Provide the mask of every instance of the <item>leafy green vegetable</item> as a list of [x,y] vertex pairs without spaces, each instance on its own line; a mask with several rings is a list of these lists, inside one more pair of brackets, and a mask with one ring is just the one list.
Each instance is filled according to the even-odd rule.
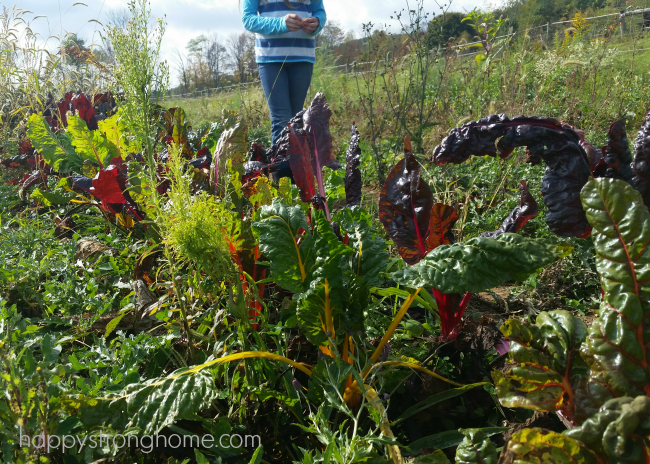
[[459,430],[465,437],[462,442],[458,447],[456,451],[456,464],[496,464],[498,459],[495,446],[484,431],[480,429],[461,429]]
[[373,227],[371,217],[359,207],[345,208],[334,215],[334,220],[339,223],[348,236],[348,244],[355,252],[350,258],[350,269],[357,275],[363,278],[368,285],[378,287],[383,283],[384,279],[380,274],[385,271],[388,261],[388,253],[385,241]]
[[539,268],[549,264],[566,255],[568,250],[566,245],[557,245],[547,239],[529,239],[516,234],[504,234],[495,239],[479,237],[457,244],[440,246],[431,252],[417,264],[392,274],[392,278],[399,284],[413,288],[432,287],[444,293],[477,293],[511,280],[522,279]]
[[300,206],[288,207],[280,200],[276,198],[271,205],[262,207],[260,211],[260,220],[253,223],[253,230],[260,243],[260,252],[270,261],[271,277],[280,287],[293,292],[300,293],[306,289],[304,285],[311,273],[315,262],[315,254],[313,248],[313,238],[305,216]]
[[650,251],[647,245],[650,241],[650,214],[638,193],[628,184],[622,181],[610,179],[591,179],[583,189],[582,198],[589,221],[594,229],[593,239],[596,252],[596,265],[601,277],[603,296],[598,318],[590,328],[587,341],[582,348],[582,355],[591,370],[584,397],[593,399],[597,407],[614,397],[627,396],[633,397],[650,394],[648,343],[650,336],[650,321],[646,318],[650,311]]
[[122,159],[126,159],[127,156],[132,153],[136,153],[140,151],[128,138],[128,129],[125,125],[124,121],[119,112],[112,117],[98,122],[99,131],[105,134],[108,141],[116,146]]
[[192,375],[173,375],[147,385],[129,385],[114,402],[126,402],[126,412],[130,418],[129,425],[140,429],[143,434],[150,434],[157,433],[164,427],[174,423],[177,419],[188,418],[197,412],[208,408],[217,394],[212,376],[201,371]]
[[[333,324],[334,319],[339,320],[343,317],[340,301],[332,300],[332,288],[327,279],[323,281],[318,283],[314,289],[305,293],[299,304],[299,309],[297,313],[301,331],[311,343],[318,346],[327,344],[328,340],[336,337],[336,330]],[[326,333],[330,333],[329,338]]]
[[519,464],[544,464],[548,463],[561,464],[596,464],[601,462],[591,450],[583,443],[565,435],[538,428],[528,428],[514,434],[503,451],[501,460],[505,458],[505,462],[515,462]]
[[396,245],[400,254],[406,263],[414,265],[427,255],[428,250],[426,241],[430,230],[431,214],[434,203],[431,189],[421,176],[421,166],[412,152],[410,136],[407,136],[404,143],[405,157],[397,163],[389,174],[382,188],[379,203],[379,217],[387,233]]
[[84,162],[89,162],[97,165],[103,168],[111,164],[111,158],[120,158],[120,153],[117,147],[112,142],[108,141],[106,135],[97,130],[90,131],[85,121],[77,116],[70,116],[68,119],[68,124],[67,128],[68,132],[72,137],[72,144]]
[[35,199],[44,206],[50,207],[49,206],[65,204],[69,203],[71,199],[77,195],[73,192],[61,192],[42,190],[40,188],[36,188],[31,194],[31,198]]
[[69,139],[65,134],[56,137],[52,132],[48,123],[42,115],[33,114],[29,117],[27,134],[36,150],[42,155],[45,162],[51,166],[53,170],[58,171],[62,173],[81,170],[83,159],[75,152]]
[[588,369],[579,354],[579,350],[587,335],[587,328],[583,322],[575,318],[567,311],[552,311],[538,315],[535,325],[513,319],[506,322],[501,329],[505,337],[511,341],[510,360],[516,363],[507,374],[495,369],[492,374],[501,404],[507,407],[518,407],[543,411],[562,411],[569,419],[575,416],[575,393],[579,383],[586,377]]
[[640,396],[635,398],[626,397],[613,399],[604,404],[596,415],[586,421],[579,427],[566,431],[564,435],[580,441],[586,445],[599,456],[608,458],[610,464],[638,463],[647,462],[650,457],[650,399],[646,396]]

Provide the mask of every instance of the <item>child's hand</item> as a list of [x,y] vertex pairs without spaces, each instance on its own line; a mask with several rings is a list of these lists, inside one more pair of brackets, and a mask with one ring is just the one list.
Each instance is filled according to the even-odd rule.
[[301,17],[295,14],[290,14],[285,16],[285,21],[290,32],[295,32],[301,29],[303,25],[303,21]]
[[311,17],[304,20],[303,19],[302,26],[302,30],[307,33],[310,34],[314,33],[318,28],[319,26],[319,19],[315,17]]

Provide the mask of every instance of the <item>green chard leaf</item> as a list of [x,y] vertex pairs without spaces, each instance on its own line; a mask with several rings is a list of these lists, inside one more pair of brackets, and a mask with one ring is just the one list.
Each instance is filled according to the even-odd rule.
[[107,138],[103,133],[98,130],[92,131],[89,130],[85,121],[77,116],[70,116],[68,119],[68,125],[67,130],[72,136],[72,144],[84,162],[89,162],[96,165],[106,167],[111,164],[111,158],[120,158],[120,153],[117,147],[111,142]]
[[98,122],[99,132],[105,134],[108,141],[112,143],[116,146],[121,157],[124,159],[130,154],[139,152],[136,145],[129,140],[127,135],[128,131],[119,111],[112,117]]
[[81,158],[75,151],[67,135],[65,134],[56,135],[51,131],[48,123],[42,115],[33,114],[29,117],[27,135],[30,139],[34,148],[40,153],[47,164],[51,166],[53,170],[63,173],[80,170],[83,162]]
[[260,211],[260,221],[253,223],[253,231],[258,238],[260,251],[270,262],[271,273],[270,277],[282,288],[295,293],[301,293],[307,289],[311,280],[311,274],[315,261],[314,241],[311,230],[308,225],[305,215],[299,206],[291,207],[285,205],[280,199],[275,199],[271,205],[262,207]]
[[494,369],[492,375],[501,404],[506,407],[518,407],[548,412],[561,411],[566,417],[573,419],[576,414],[575,392],[588,375],[588,368],[578,352],[587,335],[586,325],[566,311],[541,312],[534,325],[514,319],[508,320],[501,328],[502,333],[511,342],[510,361],[516,363],[506,374]]
[[565,435],[539,428],[528,428],[514,434],[503,451],[501,458],[503,462],[522,464],[597,464],[601,462],[591,450],[583,443]]
[[[130,419],[130,426],[139,428],[145,434],[152,434],[157,433],[164,427],[173,423],[178,419],[189,417],[209,407],[213,399],[218,396],[212,376],[204,372],[199,373],[165,378],[149,385],[129,385],[121,395],[126,398],[126,412]],[[113,400],[119,402],[124,398]]]
[[54,191],[42,190],[40,188],[36,188],[31,194],[31,198],[39,202],[42,206],[49,207],[55,205],[68,204],[70,200],[76,197],[76,194],[74,192],[70,192],[60,189]]
[[315,260],[313,266],[308,273],[311,277],[310,288],[308,292],[304,294],[299,303],[297,314],[299,323],[302,331],[313,344],[322,345],[328,342],[327,332],[332,332],[331,336],[342,335],[339,329],[345,327],[346,317],[344,313],[344,302],[348,296],[347,288],[350,278],[350,272],[346,268],[347,257],[354,251],[340,242],[334,233],[331,225],[322,211],[314,211],[312,215],[314,242]]
[[506,233],[494,239],[481,237],[471,239],[466,242],[439,246],[418,263],[403,270],[393,273],[392,277],[398,284],[413,288],[430,287],[447,294],[468,292],[477,293],[509,281],[522,279],[534,271],[567,255],[571,248],[566,245],[558,245],[548,240],[527,238],[516,234]]
[[585,409],[593,408],[592,412],[611,398],[626,396],[634,397],[650,395],[650,387],[648,347],[650,343],[650,255],[650,215],[640,196],[630,185],[623,181],[603,178],[590,180],[582,192],[582,199],[589,221],[593,227],[593,239],[596,252],[596,262],[604,295],[598,317],[589,330],[587,341],[582,347],[582,356],[592,370],[586,386],[585,400],[593,400],[595,405],[584,404]]
[[343,230],[347,233],[349,246],[354,250],[354,254],[350,257],[350,267],[353,273],[359,276],[371,287],[380,287],[384,281],[380,274],[385,271],[389,257],[385,241],[372,226],[372,219],[365,211],[358,206],[346,208],[335,215],[334,220],[340,224]]
[[459,431],[466,437],[458,447],[456,451],[456,464],[496,464],[498,460],[496,449],[493,443],[481,429],[460,429]]
[[634,399],[629,397],[617,398],[610,400],[603,405],[595,416],[587,420],[579,427],[566,431],[564,435],[580,441],[586,445],[599,456],[608,458],[608,462],[612,464],[643,463],[650,461],[650,398],[642,395]]
[[333,289],[328,280],[324,279],[323,281],[318,283],[315,288],[308,291],[303,295],[298,305],[297,316],[301,331],[310,342],[316,346],[328,344],[329,339],[326,332],[331,332],[330,336],[334,338],[338,335],[336,331],[339,325],[338,322],[344,317],[340,302],[332,299],[332,293]]
[[321,280],[328,277],[335,287],[341,292],[345,278],[343,275],[349,269],[346,262],[348,257],[353,254],[353,250],[339,241],[338,237],[334,233],[331,224],[327,219],[323,211],[316,210],[312,214],[312,223],[314,226],[314,232],[316,259],[312,271],[314,280]]

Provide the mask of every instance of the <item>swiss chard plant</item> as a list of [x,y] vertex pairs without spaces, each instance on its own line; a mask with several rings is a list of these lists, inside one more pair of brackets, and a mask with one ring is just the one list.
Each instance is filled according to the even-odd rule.
[[596,319],[590,327],[567,311],[554,311],[539,314],[535,323],[509,320],[501,330],[511,343],[510,359],[515,365],[505,373],[494,370],[492,374],[500,401],[505,406],[559,413],[570,429],[561,435],[539,429],[525,430],[514,435],[503,453],[522,463],[534,462],[545,453],[557,453],[559,462],[646,462],[650,457],[647,423],[650,418],[650,374],[647,361],[650,330],[647,319],[649,300],[646,275],[650,269],[650,216],[641,196],[629,185],[619,179],[591,179],[580,193],[588,221],[592,226],[598,271],[601,277],[603,299]]
[[530,219],[538,214],[538,208],[524,181],[520,185],[521,194],[519,204],[505,220],[498,230],[460,244],[454,244],[453,227],[459,216],[453,208],[443,204],[434,204],[432,191],[420,175],[421,167],[411,150],[410,141],[407,136],[405,143],[405,156],[391,171],[382,189],[379,204],[380,219],[403,259],[410,266],[392,275],[397,284],[412,288],[427,288],[432,290],[437,304],[441,325],[442,337],[455,339],[458,326],[473,294],[500,285],[505,282],[525,276],[563,256],[562,247],[549,242],[528,239],[514,234],[522,228]]

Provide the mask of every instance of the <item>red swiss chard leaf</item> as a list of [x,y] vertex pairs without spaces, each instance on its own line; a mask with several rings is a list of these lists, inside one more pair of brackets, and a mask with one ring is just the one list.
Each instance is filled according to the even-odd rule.
[[453,244],[455,242],[452,229],[459,218],[458,214],[453,207],[440,203],[436,203],[431,210],[431,217],[428,237],[426,241],[427,252],[431,251],[441,245]]
[[346,156],[346,170],[345,181],[346,201],[348,207],[359,205],[362,197],[362,178],[360,168],[360,164],[361,150],[359,145],[360,135],[354,122],[351,128],[351,136],[349,145]]
[[103,204],[123,204],[127,203],[127,199],[124,194],[126,180],[120,171],[119,166],[111,165],[104,169],[100,170],[92,181],[93,186],[90,190],[90,193],[101,200]]
[[322,175],[322,168],[326,166],[334,170],[339,170],[341,166],[336,159],[333,152],[333,147],[332,136],[329,128],[329,124],[332,113],[326,100],[323,94],[318,92],[307,111],[303,113],[304,128],[307,135],[307,139],[312,157],[312,169],[317,176]]
[[35,170],[30,173],[28,177],[27,177],[21,182],[23,190],[26,190],[35,185],[42,183],[47,185],[47,175],[43,174],[38,170]]
[[481,156],[485,155],[507,157],[512,153],[515,147],[526,146],[531,160],[542,159],[547,165],[545,176],[541,186],[544,202],[548,209],[546,221],[550,229],[559,236],[572,237],[582,236],[591,229],[580,201],[580,192],[591,175],[588,158],[577,133],[569,126],[551,118],[516,117],[511,120],[504,114],[493,115],[452,130],[449,135],[434,151],[435,164],[457,163],[465,162],[472,155]]
[[582,147],[586,152],[589,164],[590,170],[592,173],[596,170],[598,165],[603,159],[603,155],[601,150],[597,150],[590,142],[586,140],[585,136],[584,131],[578,129],[574,129],[578,135],[580,139],[580,143]]
[[252,143],[251,148],[249,155],[249,161],[256,161],[261,162],[267,164],[269,163],[269,159],[267,156],[267,151],[264,146],[260,141],[256,141]]
[[483,237],[490,237],[495,238],[504,233],[513,233],[517,232],[523,228],[529,220],[537,216],[539,212],[538,205],[528,189],[525,181],[521,181],[519,186],[520,194],[519,203],[496,231],[482,234]]
[[650,113],[648,113],[638,134],[634,144],[635,154],[633,162],[633,172],[634,170],[633,185],[641,195],[646,206],[650,207]]
[[304,129],[307,135],[307,139],[310,150],[312,169],[316,177],[318,189],[318,195],[312,196],[312,204],[318,209],[325,209],[326,218],[331,222],[331,218],[326,198],[326,193],[323,180],[323,168],[326,166],[334,170],[338,170],[341,166],[336,159],[333,152],[333,146],[331,133],[329,127],[329,123],[332,113],[323,94],[318,93],[310,106],[303,116]]
[[73,112],[86,122],[89,130],[98,130],[98,124],[93,106],[89,99],[82,93],[80,92],[71,99],[71,103]]
[[315,178],[311,160],[309,145],[307,139],[307,134],[302,127],[302,115],[292,119],[282,140],[282,145],[281,149],[284,153],[285,158],[288,158],[293,176],[296,183],[300,190],[300,197],[303,202],[311,202],[316,195],[317,189],[315,182]]
[[34,149],[32,145],[31,141],[29,138],[25,138],[22,142],[19,143],[19,150],[18,154],[21,155],[28,155],[30,156],[34,154]]
[[389,236],[397,246],[401,257],[409,264],[414,264],[421,260],[428,252],[426,242],[433,204],[433,196],[429,186],[420,177],[420,165],[413,154],[411,148],[410,136],[405,138],[405,157],[397,163],[387,178],[381,192],[379,204],[379,217]]
[[69,100],[73,97],[71,92],[67,94],[66,93],[65,97],[60,100],[56,103],[57,108],[58,108],[61,121],[64,127],[67,126],[67,112],[72,110],[71,101]]
[[[625,126],[626,120],[622,119],[611,125],[609,132],[608,144],[602,148],[603,160],[606,165],[606,170],[602,165],[602,161],[596,166],[600,169],[595,170],[596,177],[603,177],[619,179],[631,183],[634,174],[632,168],[632,154],[630,150]],[[604,171],[604,175],[599,175]]]

